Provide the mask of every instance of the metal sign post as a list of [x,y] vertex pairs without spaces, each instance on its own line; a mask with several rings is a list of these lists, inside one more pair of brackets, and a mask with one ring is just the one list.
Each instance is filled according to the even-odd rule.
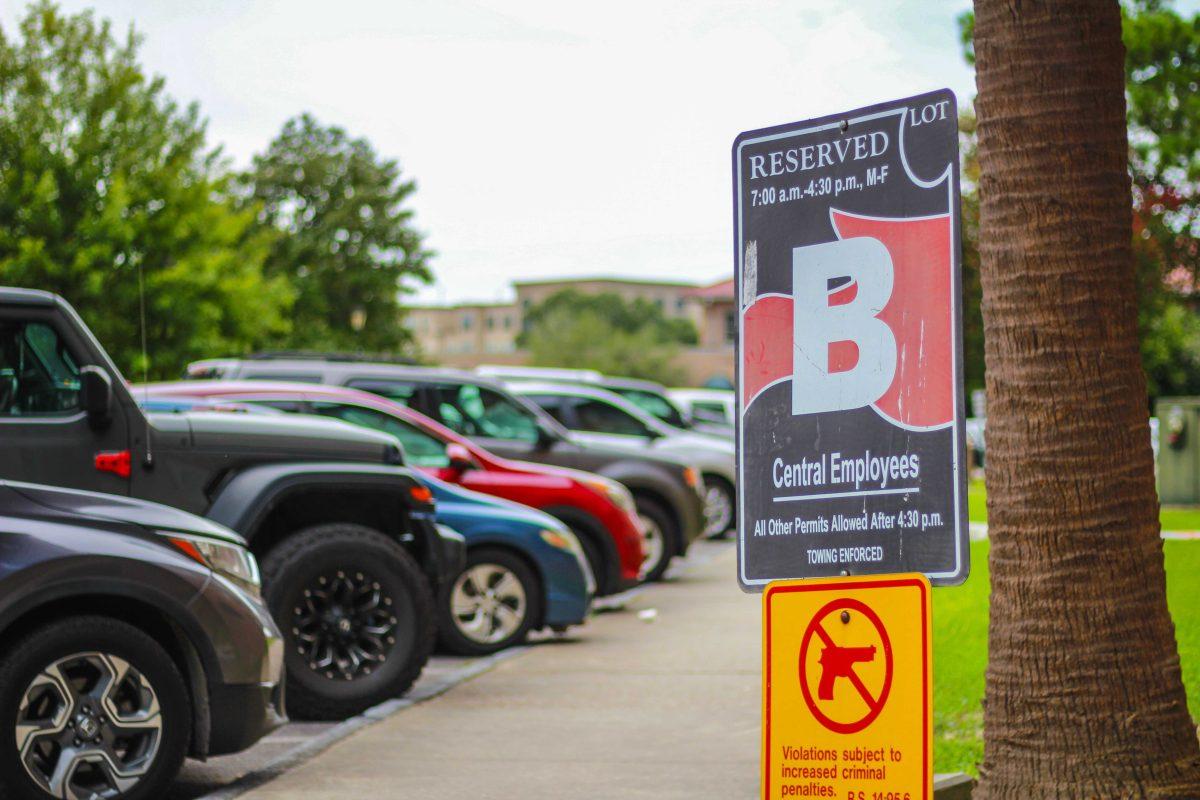
[[833,116],[741,134],[734,145],[736,269],[739,306],[738,422],[739,582],[746,591],[758,591],[774,580],[825,576],[921,572],[937,585],[965,581],[969,567],[961,332],[960,213],[956,100],[944,90]]

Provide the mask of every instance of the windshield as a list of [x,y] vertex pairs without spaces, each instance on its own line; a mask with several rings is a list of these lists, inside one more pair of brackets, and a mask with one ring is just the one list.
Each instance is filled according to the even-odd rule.
[[380,411],[359,406],[330,402],[314,402],[311,407],[314,413],[387,433],[396,437],[403,445],[407,462],[415,466],[437,468],[448,467],[450,462],[444,443],[407,422]]

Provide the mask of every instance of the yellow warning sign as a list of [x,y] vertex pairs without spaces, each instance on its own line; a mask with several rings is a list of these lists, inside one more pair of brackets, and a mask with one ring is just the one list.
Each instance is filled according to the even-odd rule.
[[930,584],[922,574],[775,582],[763,594],[764,624],[762,798],[829,798],[840,800],[932,800],[932,663]]

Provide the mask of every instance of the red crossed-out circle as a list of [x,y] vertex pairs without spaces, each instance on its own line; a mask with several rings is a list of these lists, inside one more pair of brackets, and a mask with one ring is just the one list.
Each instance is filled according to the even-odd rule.
[[[844,598],[830,601],[816,613],[806,628],[799,653],[799,677],[805,703],[816,719],[825,727],[834,732],[845,734],[854,733],[868,727],[878,716],[884,707],[891,687],[893,672],[893,658],[890,640],[883,624],[876,613],[862,602],[851,598]],[[874,626],[881,641],[885,667],[884,680],[878,696],[874,697],[851,667],[848,679],[867,705],[868,711],[862,718],[851,722],[839,722],[832,719],[820,709],[809,684],[810,679],[819,680],[820,674],[808,675],[806,668],[808,651],[814,637],[820,639],[826,649],[838,646],[822,626],[823,619],[836,612],[844,610],[860,612]]]

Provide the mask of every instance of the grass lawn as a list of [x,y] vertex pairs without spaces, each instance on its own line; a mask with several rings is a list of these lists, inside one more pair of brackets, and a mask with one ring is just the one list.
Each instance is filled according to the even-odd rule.
[[[988,594],[989,585],[987,568],[988,542],[982,541],[971,544],[971,574],[964,586],[934,589],[933,606],[935,684],[934,688],[935,772],[977,772],[976,766],[982,757],[981,724],[987,645]],[[1196,600],[1200,569],[1200,541],[1164,541],[1168,582],[1168,603],[1175,622],[1189,707],[1194,717],[1200,717],[1200,604]],[[972,486],[972,520],[975,520],[975,492]]]
[[[1185,531],[1200,531],[1200,508],[1194,507],[1175,506],[1173,507],[1163,507],[1160,512],[1161,525],[1163,530]],[[968,487],[969,518],[971,522],[987,523],[986,498],[986,490],[982,481],[971,481]]]

